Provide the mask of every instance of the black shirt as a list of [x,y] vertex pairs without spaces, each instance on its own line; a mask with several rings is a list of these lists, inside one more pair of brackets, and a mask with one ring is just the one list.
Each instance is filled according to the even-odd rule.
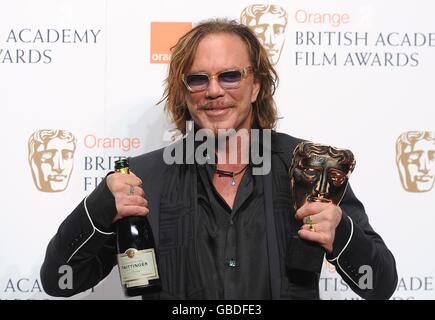
[[[249,165],[240,182],[232,210],[215,188],[212,179],[216,168],[215,165],[198,165],[198,187],[199,231],[198,251],[200,267],[204,276],[205,294],[208,299],[271,299],[267,245],[263,185],[262,176],[252,174],[252,169]],[[222,179],[231,179],[226,176]]]

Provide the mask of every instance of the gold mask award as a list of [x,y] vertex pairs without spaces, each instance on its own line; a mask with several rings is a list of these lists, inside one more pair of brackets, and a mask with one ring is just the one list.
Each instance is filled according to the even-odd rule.
[[[346,190],[349,178],[355,166],[355,161],[353,153],[349,150],[337,148],[311,142],[301,142],[295,148],[293,154],[293,159],[289,171],[290,185],[293,198],[292,201],[295,211],[308,202],[327,202],[338,205],[342,199]],[[310,271],[320,271],[323,260],[324,252],[321,247],[300,239],[294,239],[289,259],[290,267]],[[296,227],[299,228],[302,223]]]
[[308,142],[301,142],[295,149],[293,156],[293,161],[289,171],[292,192],[294,197],[293,202],[295,210],[299,209],[307,202],[331,202],[337,206],[343,197],[348,183],[349,178],[355,166],[354,154],[349,150],[336,148],[329,146]]

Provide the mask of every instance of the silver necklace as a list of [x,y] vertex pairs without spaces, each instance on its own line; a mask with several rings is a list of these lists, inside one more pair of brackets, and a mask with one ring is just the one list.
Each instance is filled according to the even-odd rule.
[[241,173],[246,169],[248,165],[245,165],[241,170],[236,172],[223,170],[217,169],[216,168],[216,173],[217,173],[219,177],[231,177],[231,185],[234,186],[236,185],[235,178],[235,177]]

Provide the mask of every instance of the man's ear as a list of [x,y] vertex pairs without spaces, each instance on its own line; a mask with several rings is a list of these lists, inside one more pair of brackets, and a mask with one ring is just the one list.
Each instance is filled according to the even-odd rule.
[[255,77],[254,79],[253,88],[251,96],[251,103],[254,103],[256,100],[258,95],[261,88],[261,83],[259,79],[260,78]]

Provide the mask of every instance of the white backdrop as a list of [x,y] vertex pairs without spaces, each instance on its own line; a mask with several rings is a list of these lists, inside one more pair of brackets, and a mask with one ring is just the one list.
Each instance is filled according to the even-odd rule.
[[[372,225],[382,236],[395,256],[399,274],[399,283],[393,299],[434,299],[435,258],[433,252],[435,216],[435,189],[407,191],[401,183],[396,162],[396,140],[402,133],[410,131],[435,131],[435,108],[433,94],[433,77],[435,69],[435,3],[430,0],[371,0],[337,1],[327,0],[258,2],[254,1],[176,1],[162,0],[155,2],[136,0],[0,0],[0,130],[3,146],[0,164],[2,168],[0,242],[0,299],[45,299],[50,297],[43,292],[39,277],[39,269],[44,257],[46,246],[61,222],[106,173],[114,156],[132,156],[167,145],[167,130],[172,128],[163,112],[163,105],[155,106],[162,94],[162,82],[166,75],[169,43],[193,23],[212,17],[227,17],[238,19],[244,8],[257,3],[279,5],[287,12],[287,19],[280,56],[276,65],[281,80],[275,97],[281,118],[278,130],[299,137],[352,150],[358,162],[350,181],[356,194],[364,203]],[[38,190],[28,160],[28,142],[31,135],[41,129],[66,130],[76,138],[76,147],[70,163],[74,164],[65,190]],[[358,298],[326,263],[319,283],[323,299],[351,299]],[[116,269],[93,290],[77,295],[75,299],[124,299]],[[318,41],[319,31],[323,41]]]

